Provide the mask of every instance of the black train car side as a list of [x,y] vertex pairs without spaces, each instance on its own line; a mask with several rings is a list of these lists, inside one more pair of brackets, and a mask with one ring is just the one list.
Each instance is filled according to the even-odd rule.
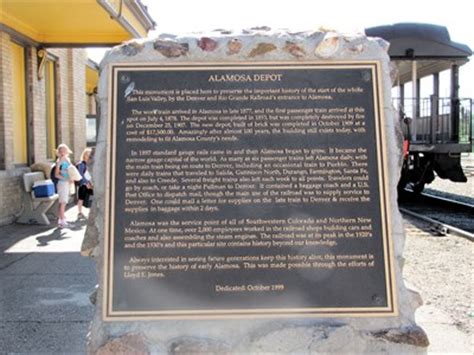
[[[407,184],[411,184],[414,192],[421,192],[425,185],[432,182],[436,176],[456,182],[467,182],[460,163],[461,153],[472,151],[472,98],[459,98],[459,67],[468,62],[472,52],[468,46],[451,41],[448,31],[446,27],[428,24],[412,23],[402,23],[370,28],[365,31],[368,36],[382,38],[390,43],[389,54],[392,64],[398,69],[394,85],[398,87],[399,97],[393,100],[398,111],[404,132],[404,159],[399,186],[399,191],[403,190]],[[450,97],[440,97],[440,72],[450,70]],[[420,79],[432,75],[432,94],[424,98],[420,97]],[[410,82],[411,96],[406,95],[405,87]]]

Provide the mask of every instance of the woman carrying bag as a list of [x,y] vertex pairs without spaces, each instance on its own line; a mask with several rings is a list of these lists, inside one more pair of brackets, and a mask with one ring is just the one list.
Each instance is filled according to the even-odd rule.
[[92,152],[91,148],[86,148],[81,155],[81,160],[76,165],[76,167],[82,177],[80,181],[78,181],[78,199],[77,204],[78,210],[78,214],[77,218],[78,220],[86,218],[82,211],[82,207],[90,208],[93,192],[93,188],[91,176],[87,168],[87,164],[90,158]]

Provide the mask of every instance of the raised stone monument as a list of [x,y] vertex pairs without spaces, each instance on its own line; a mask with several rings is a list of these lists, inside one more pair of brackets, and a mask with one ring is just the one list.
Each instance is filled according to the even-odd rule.
[[217,31],[209,34],[183,37],[167,35],[145,42],[129,42],[111,50],[102,62],[99,92],[101,119],[94,171],[97,204],[84,242],[83,253],[96,257],[100,282],[95,315],[89,336],[90,353],[136,352],[141,353],[339,353],[400,352],[423,353],[427,345],[426,335],[414,322],[414,311],[419,304],[419,296],[405,288],[402,276],[403,224],[395,202],[400,158],[398,122],[392,112],[390,68],[386,42],[361,35],[350,36],[324,31],[292,33],[260,28],[238,32]]

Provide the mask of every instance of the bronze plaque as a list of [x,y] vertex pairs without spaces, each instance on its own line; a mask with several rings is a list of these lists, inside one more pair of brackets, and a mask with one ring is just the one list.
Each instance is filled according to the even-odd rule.
[[396,314],[389,219],[380,74],[379,62],[308,64],[283,63],[273,64],[112,65],[110,74],[109,139],[107,178],[104,283],[104,320],[251,317],[357,316],[387,316]]

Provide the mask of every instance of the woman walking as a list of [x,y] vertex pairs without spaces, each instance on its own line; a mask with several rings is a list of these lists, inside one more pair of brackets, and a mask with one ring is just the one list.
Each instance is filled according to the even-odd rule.
[[91,180],[91,176],[87,169],[87,164],[90,158],[92,150],[91,148],[86,148],[82,153],[80,162],[77,163],[76,166],[82,178],[78,183],[78,202],[77,200],[78,215],[77,219],[85,219],[85,216],[82,211],[83,206],[89,208],[89,199],[92,194],[93,196],[93,188]]

